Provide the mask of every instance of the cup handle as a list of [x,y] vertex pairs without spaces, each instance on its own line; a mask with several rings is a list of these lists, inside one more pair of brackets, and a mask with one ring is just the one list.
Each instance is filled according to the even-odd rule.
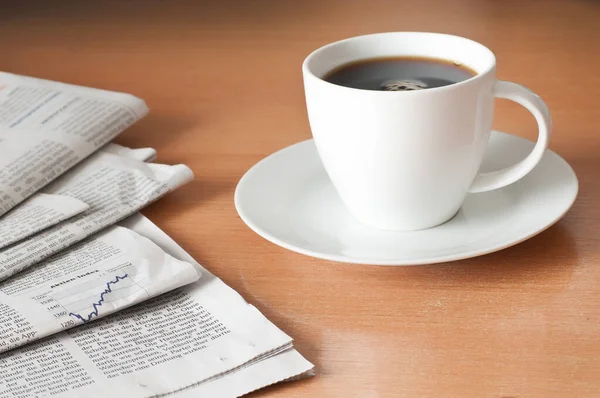
[[484,173],[479,173],[475,178],[469,190],[470,193],[484,192],[503,187],[519,180],[532,170],[541,160],[546,149],[550,138],[552,123],[548,107],[542,99],[536,94],[523,86],[512,82],[504,81],[496,81],[494,88],[494,96],[498,98],[504,98],[515,102],[523,106],[531,112],[535,118],[538,124],[539,131],[537,143],[530,154],[522,161],[512,166],[496,171]]

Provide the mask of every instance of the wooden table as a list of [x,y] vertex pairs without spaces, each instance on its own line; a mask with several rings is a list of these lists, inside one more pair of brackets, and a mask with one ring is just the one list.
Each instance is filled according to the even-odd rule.
[[[205,2],[129,1],[104,2],[96,7],[87,2],[13,1],[0,4],[0,70],[133,93],[147,100],[152,113],[118,139],[123,145],[156,147],[161,162],[190,164],[197,180],[155,204],[144,212],[201,262],[259,308],[272,321],[296,339],[297,349],[316,365],[316,378],[267,389],[254,396],[279,397],[600,397],[600,76],[600,2],[592,0],[514,1],[473,0],[365,1],[278,1],[274,0]],[[314,259],[287,251],[260,238],[244,225],[234,210],[233,191],[240,176],[257,161],[280,148],[311,137],[304,105],[300,66],[305,55],[325,43],[364,33],[406,30],[440,31],[469,37],[487,45],[497,54],[499,78],[520,82],[542,95],[552,111],[555,131],[550,146],[572,165],[580,180],[580,196],[571,211],[556,225],[535,238],[501,252],[469,260],[441,265],[393,268],[341,264]],[[537,130],[532,117],[521,107],[499,100],[495,128],[533,139]]]

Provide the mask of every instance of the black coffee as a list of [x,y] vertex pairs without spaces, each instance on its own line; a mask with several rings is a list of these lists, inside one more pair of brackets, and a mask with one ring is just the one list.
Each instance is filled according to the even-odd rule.
[[327,73],[322,79],[334,84],[359,89],[385,91],[408,91],[426,89],[446,86],[466,80],[476,75],[476,72],[465,66],[444,60],[424,57],[391,57],[387,58],[376,58],[362,60],[343,65]]

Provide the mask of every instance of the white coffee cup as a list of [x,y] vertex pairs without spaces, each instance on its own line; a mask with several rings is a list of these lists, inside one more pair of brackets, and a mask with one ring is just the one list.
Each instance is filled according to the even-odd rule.
[[[387,230],[417,230],[443,224],[457,213],[467,194],[497,189],[517,181],[531,171],[542,158],[550,137],[551,121],[547,106],[538,96],[521,85],[496,79],[496,62],[494,54],[486,47],[472,40],[445,34],[410,32],[394,32],[355,37],[327,45],[311,53],[302,64],[309,121],[316,146],[324,167],[343,202],[354,217],[366,225]],[[392,56],[422,56],[457,62],[477,72],[474,77],[448,86],[414,91],[371,91],[336,85],[321,79],[330,71],[344,64],[364,59]],[[521,104],[534,115],[539,127],[538,141],[530,155],[518,164],[505,169],[488,173],[478,173],[492,128],[494,98],[505,98]]]

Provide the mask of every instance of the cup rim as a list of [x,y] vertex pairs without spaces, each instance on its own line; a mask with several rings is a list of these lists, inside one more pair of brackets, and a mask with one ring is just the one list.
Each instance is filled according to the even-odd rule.
[[[422,95],[451,90],[464,85],[469,85],[483,78],[495,69],[496,65],[496,58],[493,52],[486,46],[474,40],[461,36],[443,33],[419,31],[389,31],[355,36],[329,43],[314,50],[303,60],[302,69],[305,75],[324,83],[328,86],[347,91],[385,95]],[[406,34],[431,35],[441,37],[452,37],[461,39],[479,47],[488,53],[492,61],[484,70],[465,80],[452,84],[446,86],[430,88],[425,90],[397,91],[380,91],[355,88],[339,85],[331,83],[316,75],[311,71],[308,65],[312,60],[321,53],[335,46],[362,38],[391,35],[392,34]],[[343,65],[339,64],[334,69]],[[446,60],[440,57],[439,59]]]

